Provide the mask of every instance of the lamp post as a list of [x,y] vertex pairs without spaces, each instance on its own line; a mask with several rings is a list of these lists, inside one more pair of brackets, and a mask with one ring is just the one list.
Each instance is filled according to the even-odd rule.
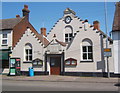
[[[105,1],[104,5],[105,13],[105,22],[106,34],[106,50],[108,47],[108,26],[107,23],[108,25],[107,21],[108,23],[107,18],[107,9],[106,0]],[[110,78],[109,65],[109,57],[107,55],[106,59],[107,65],[107,77]]]

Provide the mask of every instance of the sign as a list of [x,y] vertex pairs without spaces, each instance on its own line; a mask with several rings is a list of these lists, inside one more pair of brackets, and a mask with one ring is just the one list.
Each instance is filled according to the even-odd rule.
[[20,58],[10,58],[9,60],[10,64],[9,67],[10,65],[9,71],[10,75],[20,75]]
[[111,57],[112,55],[111,48],[105,48],[104,51],[104,57]]
[[32,61],[33,66],[34,68],[37,67],[35,68],[42,66],[43,66],[43,61],[41,59],[37,58],[36,59]]

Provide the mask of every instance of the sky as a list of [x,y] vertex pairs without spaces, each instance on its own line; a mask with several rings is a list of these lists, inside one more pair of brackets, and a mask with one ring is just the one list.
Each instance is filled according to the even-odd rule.
[[[29,7],[30,13],[29,17],[30,22],[38,32],[40,32],[40,28],[44,26],[45,27],[47,28],[47,32],[49,32],[53,26],[59,19],[63,17],[63,12],[66,8],[70,8],[74,11],[76,12],[76,16],[83,20],[88,19],[89,22],[92,26],[93,22],[93,21],[98,20],[100,23],[100,27],[103,32],[107,31],[106,30],[105,25],[105,15],[104,6],[104,2],[2,2],[2,19],[15,18],[15,17],[18,13],[22,18],[22,10],[24,6],[24,4],[27,4]],[[115,2],[107,2],[107,19],[108,31],[109,33],[112,29],[112,26],[114,17],[115,7]]]

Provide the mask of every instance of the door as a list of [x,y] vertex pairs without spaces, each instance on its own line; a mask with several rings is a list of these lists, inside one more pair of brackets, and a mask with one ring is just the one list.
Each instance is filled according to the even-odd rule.
[[60,75],[61,69],[61,57],[50,57],[50,69],[51,75]]

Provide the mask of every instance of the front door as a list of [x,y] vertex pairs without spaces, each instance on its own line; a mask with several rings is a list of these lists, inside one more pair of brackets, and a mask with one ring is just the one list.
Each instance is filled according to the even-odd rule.
[[61,69],[61,57],[50,57],[50,69],[51,75],[60,75]]

